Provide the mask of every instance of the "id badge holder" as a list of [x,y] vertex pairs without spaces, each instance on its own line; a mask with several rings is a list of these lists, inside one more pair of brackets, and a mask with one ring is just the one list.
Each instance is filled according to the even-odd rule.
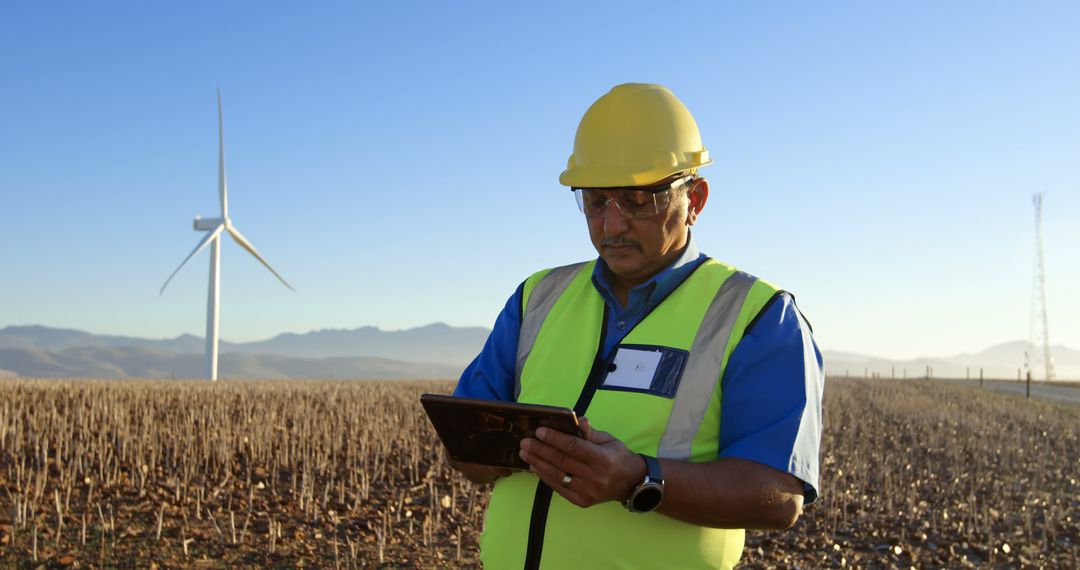
[[667,398],[674,398],[688,358],[688,351],[661,346],[639,345],[619,345],[607,364],[607,372],[599,389],[628,391],[646,393]]

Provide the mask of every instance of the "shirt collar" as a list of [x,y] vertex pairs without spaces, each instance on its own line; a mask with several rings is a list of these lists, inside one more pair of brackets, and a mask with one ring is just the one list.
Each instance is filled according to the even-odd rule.
[[[688,232],[687,243],[680,255],[670,264],[647,281],[631,289],[628,296],[631,304],[636,296],[645,294],[647,298],[647,304],[650,308],[656,306],[682,283],[697,267],[700,260],[703,256],[696,245],[692,232]],[[594,267],[592,278],[594,286],[609,305],[622,309],[614,293],[608,276],[610,272],[602,258],[598,257],[597,262]]]

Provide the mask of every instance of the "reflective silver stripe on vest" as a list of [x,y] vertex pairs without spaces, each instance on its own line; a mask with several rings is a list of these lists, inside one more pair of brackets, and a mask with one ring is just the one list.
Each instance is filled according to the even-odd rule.
[[521,391],[521,377],[524,365],[534,345],[541,327],[547,315],[555,303],[563,293],[582,267],[588,263],[587,261],[555,268],[542,277],[532,290],[522,320],[516,354],[514,396],[516,401]]
[[668,422],[659,444],[657,453],[658,457],[682,460],[688,460],[691,455],[691,446],[700,426],[720,378],[725,350],[744,302],[756,278],[738,270],[727,278],[721,285],[707,311],[693,342]]

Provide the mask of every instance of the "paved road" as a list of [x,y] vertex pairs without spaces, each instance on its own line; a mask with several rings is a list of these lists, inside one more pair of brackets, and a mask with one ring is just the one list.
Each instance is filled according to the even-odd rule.
[[[1042,383],[1032,382],[1031,387],[1031,396],[1036,398],[1076,405],[1080,405],[1080,386],[1049,385]],[[1026,392],[1026,387],[1024,382],[988,380],[984,384],[984,389],[991,389],[1001,392],[1017,394],[1023,396]],[[976,387],[977,388],[979,384],[977,380],[970,381],[962,380],[942,380],[946,382]]]

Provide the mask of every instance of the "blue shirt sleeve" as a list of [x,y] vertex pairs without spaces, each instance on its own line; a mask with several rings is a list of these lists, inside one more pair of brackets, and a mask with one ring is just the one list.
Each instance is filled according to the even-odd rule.
[[821,402],[824,380],[821,355],[812,337],[810,328],[789,294],[781,293],[751,326],[732,353],[721,382],[722,392],[719,458],[733,457],[756,462],[793,475],[805,483],[805,504],[816,501],[819,487],[819,456],[821,433]]
[[514,382],[516,354],[521,324],[521,311],[524,283],[522,283],[510,298],[497,318],[494,326],[481,352],[464,371],[454,391],[453,396],[504,401],[515,401]]

